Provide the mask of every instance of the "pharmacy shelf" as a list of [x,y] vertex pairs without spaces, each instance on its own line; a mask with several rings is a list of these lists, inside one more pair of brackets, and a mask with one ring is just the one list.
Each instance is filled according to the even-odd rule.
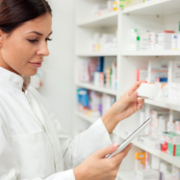
[[180,104],[174,104],[167,102],[169,101],[161,100],[154,100],[156,101],[149,100],[145,100],[145,103],[148,104],[160,107],[173,110],[178,111],[180,111]]
[[123,10],[122,14],[132,14],[137,15],[135,14],[142,15],[166,15],[175,14],[180,12],[180,0],[153,0],[150,2],[148,2],[133,6],[127,8]]
[[180,56],[180,52],[179,50],[175,51],[177,50],[167,50],[165,51],[124,51],[122,52],[122,56]]
[[91,52],[93,53],[89,52],[83,52],[81,53],[77,53],[76,55],[80,57],[94,57],[107,56],[111,56],[109,57],[113,56],[111,57],[116,56],[117,56],[117,53],[115,52]]
[[[148,146],[147,146],[141,142],[136,139],[133,141],[133,145],[134,145],[139,148],[150,153],[151,154],[158,157],[159,158],[173,165],[178,167],[179,169],[180,167],[180,157],[175,157],[168,155],[164,153],[159,150],[154,149]],[[121,134],[118,136],[122,139],[126,139],[127,137],[126,135],[122,134]]]
[[83,22],[76,24],[80,27],[102,27],[113,26],[117,25],[118,21],[117,23],[118,17],[118,12],[120,11],[114,11],[116,12],[111,12],[99,17],[93,18],[84,22]]
[[76,111],[74,112],[76,116],[80,117],[81,119],[85,120],[90,123],[93,123],[97,121],[99,119],[97,118],[93,118],[86,115],[80,112]]
[[96,86],[90,83],[84,83],[76,82],[76,84],[77,86],[91,90],[93,90],[99,92],[108,94],[116,96],[117,95],[117,91],[110,89],[98,86]]
[[132,171],[127,171],[121,172],[122,171],[119,172],[117,178],[118,176],[118,180],[133,180],[134,178],[134,172]]

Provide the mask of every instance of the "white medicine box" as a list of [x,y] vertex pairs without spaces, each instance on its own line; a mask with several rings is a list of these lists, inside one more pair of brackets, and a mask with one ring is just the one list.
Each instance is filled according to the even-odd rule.
[[160,91],[161,89],[161,88],[160,84],[154,84],[142,83],[137,91],[138,95],[138,97],[145,99],[148,99],[155,100],[155,99]]

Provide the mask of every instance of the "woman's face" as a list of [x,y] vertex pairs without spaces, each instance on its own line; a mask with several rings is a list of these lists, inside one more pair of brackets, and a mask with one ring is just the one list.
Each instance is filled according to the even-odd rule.
[[52,19],[51,15],[48,13],[33,20],[31,20],[26,22],[14,30],[10,35],[5,33],[0,30],[0,66],[17,74],[21,75],[32,76],[36,74],[38,69],[41,65],[43,61],[43,57],[49,55],[49,53],[47,45],[47,41],[49,40],[50,36],[52,33]]

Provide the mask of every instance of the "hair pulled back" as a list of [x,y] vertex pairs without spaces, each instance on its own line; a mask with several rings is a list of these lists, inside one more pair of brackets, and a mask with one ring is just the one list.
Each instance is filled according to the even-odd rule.
[[25,22],[36,18],[47,13],[50,13],[52,16],[52,11],[50,6],[46,0],[0,0],[0,28],[3,32],[8,33],[10,33],[19,26]]

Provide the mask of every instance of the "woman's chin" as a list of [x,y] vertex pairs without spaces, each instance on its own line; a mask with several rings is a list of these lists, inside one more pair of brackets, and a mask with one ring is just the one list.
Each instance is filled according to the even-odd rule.
[[26,72],[22,74],[25,76],[33,76],[37,74],[38,70],[39,69],[32,69],[34,70],[30,69],[32,70],[24,71]]

